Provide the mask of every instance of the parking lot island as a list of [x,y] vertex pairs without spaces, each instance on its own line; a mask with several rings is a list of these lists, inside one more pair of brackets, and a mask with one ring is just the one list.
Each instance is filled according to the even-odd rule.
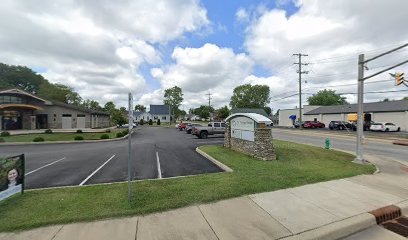
[[265,126],[271,124],[271,120],[259,114],[251,113],[237,113],[229,116],[226,120],[228,124],[225,130],[224,147],[230,148],[234,150],[242,152],[263,160],[276,160],[276,156],[272,140],[272,129]]

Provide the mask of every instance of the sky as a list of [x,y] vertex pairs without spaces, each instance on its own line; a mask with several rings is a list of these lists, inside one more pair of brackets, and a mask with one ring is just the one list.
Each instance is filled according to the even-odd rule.
[[[298,77],[295,53],[308,54],[302,60],[306,74],[302,75],[302,104],[307,104],[307,98],[326,87],[344,95],[350,103],[355,103],[357,98],[357,60],[359,54],[365,54],[366,59],[406,43],[408,36],[406,28],[408,0],[349,0],[335,1],[313,0],[201,0],[137,0],[99,1],[61,0],[25,1],[3,0],[0,9],[0,63],[28,66],[51,82],[69,85],[85,99],[94,99],[103,104],[112,100],[117,106],[127,106],[127,92],[133,92],[135,104],[162,104],[165,89],[177,86],[183,89],[184,99],[181,108],[185,110],[208,104],[208,93],[211,93],[211,104],[216,108],[228,105],[234,88],[243,84],[264,84],[269,86],[271,101],[269,106],[274,110],[298,107]],[[365,81],[365,102],[371,102],[385,99],[398,100],[408,95],[406,86],[395,86],[389,74],[407,69],[405,65]],[[368,63],[365,75],[370,74],[407,59],[408,52],[407,48]]]

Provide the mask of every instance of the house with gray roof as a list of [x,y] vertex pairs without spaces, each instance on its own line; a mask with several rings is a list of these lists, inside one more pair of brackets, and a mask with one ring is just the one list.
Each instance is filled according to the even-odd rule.
[[161,122],[170,122],[170,106],[166,105],[150,105],[149,111],[147,112],[134,112],[134,121],[139,123],[142,118],[145,121],[149,121],[151,118],[154,122],[160,119]]

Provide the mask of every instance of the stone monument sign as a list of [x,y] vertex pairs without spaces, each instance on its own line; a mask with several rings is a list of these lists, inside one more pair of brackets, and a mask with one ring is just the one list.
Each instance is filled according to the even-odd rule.
[[263,160],[276,160],[276,157],[272,141],[272,131],[270,127],[266,127],[266,125],[271,124],[271,120],[259,114],[251,113],[238,113],[230,115],[226,120],[227,124],[225,131],[224,146],[253,156]]

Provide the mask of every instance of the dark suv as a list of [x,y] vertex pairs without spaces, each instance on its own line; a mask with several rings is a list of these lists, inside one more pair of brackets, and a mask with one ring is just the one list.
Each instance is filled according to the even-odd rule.
[[[374,122],[372,121],[366,121],[365,123],[364,121],[363,127],[363,131],[369,131],[371,126]],[[352,127],[352,128],[355,132],[357,129],[357,122],[353,122]]]
[[329,124],[329,129],[331,130],[338,129],[336,130],[352,129],[352,127],[353,127],[351,123],[343,121],[331,121]]

